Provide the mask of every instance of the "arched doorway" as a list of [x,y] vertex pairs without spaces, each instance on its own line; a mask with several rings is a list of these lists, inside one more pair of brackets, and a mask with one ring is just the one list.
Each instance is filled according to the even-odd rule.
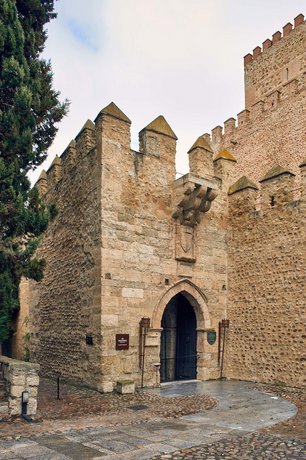
[[161,324],[162,329],[161,336],[161,344],[160,359],[161,365],[160,374],[161,382],[177,380],[182,380],[195,379],[197,375],[197,324],[195,312],[190,302],[182,293],[178,293],[167,304],[162,317]]

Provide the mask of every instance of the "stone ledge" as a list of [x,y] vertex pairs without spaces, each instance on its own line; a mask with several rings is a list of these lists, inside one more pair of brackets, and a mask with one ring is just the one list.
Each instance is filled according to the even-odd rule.
[[15,370],[16,369],[23,369],[27,370],[30,369],[35,371],[39,371],[41,366],[37,363],[35,363],[23,361],[18,360],[4,356],[0,356],[0,364],[4,364],[13,366]]

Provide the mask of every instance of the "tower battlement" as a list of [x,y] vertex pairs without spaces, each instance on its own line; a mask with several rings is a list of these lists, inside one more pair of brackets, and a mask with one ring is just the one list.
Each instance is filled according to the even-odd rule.
[[[55,188],[57,184],[73,175],[74,169],[94,150],[98,151],[96,156],[101,157],[102,165],[109,165],[114,162],[121,167],[120,174],[125,171],[127,177],[147,180],[150,176],[150,186],[153,185],[154,179],[161,185],[171,185],[175,179],[175,158],[177,137],[164,117],[160,115],[139,132],[139,151],[131,150],[130,139],[130,128],[131,122],[115,104],[111,103],[96,116],[95,123],[88,119],[77,135],[69,144],[60,156],[56,156],[47,171],[43,170],[36,184],[43,195]],[[205,177],[214,178],[218,169],[217,177],[222,176],[220,168],[213,159],[213,152],[211,147],[209,134],[204,134],[197,139],[188,152],[190,167],[190,173],[199,177]],[[228,158],[219,157],[227,163]],[[113,172],[117,171],[114,166]]]
[[289,21],[283,28],[283,34],[279,31],[275,32],[272,36],[272,41],[271,39],[267,39],[262,43],[262,47],[260,46],[255,47],[252,53],[248,53],[244,58],[244,64],[245,66],[254,60],[258,58],[261,54],[267,50],[272,46],[277,43],[283,38],[287,37],[292,31],[301,25],[305,23],[303,14],[299,14],[294,20],[294,28],[293,30],[293,26]]
[[279,31],[273,34],[272,39],[266,39],[263,43],[262,47],[258,46],[254,48],[253,53],[247,54],[244,58],[245,101],[246,110],[259,100],[264,100],[270,93],[276,90],[282,90],[282,87],[292,80],[303,78],[306,66],[305,58],[306,40],[306,24],[303,14],[299,14],[294,21],[294,29],[292,23],[287,23],[283,28],[283,34]]
[[306,43],[306,23],[303,15],[299,14],[294,21],[294,27],[289,23],[284,26],[282,35],[279,31],[273,34],[272,40],[268,39],[264,42],[263,47],[255,48],[253,54],[249,54],[245,59],[244,73],[245,81],[245,108],[235,117],[228,118],[222,126],[219,125],[212,129],[210,139],[211,145],[215,153],[223,149],[231,151],[237,160],[236,180],[243,174],[258,182],[264,173],[276,163],[281,164],[299,176],[298,164],[304,159],[306,146],[305,108],[306,104],[306,61],[305,57]]

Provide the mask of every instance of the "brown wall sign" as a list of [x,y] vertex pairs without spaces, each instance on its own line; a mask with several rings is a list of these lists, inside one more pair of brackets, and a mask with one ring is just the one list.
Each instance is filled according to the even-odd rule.
[[129,349],[129,334],[116,334],[116,350],[125,350]]

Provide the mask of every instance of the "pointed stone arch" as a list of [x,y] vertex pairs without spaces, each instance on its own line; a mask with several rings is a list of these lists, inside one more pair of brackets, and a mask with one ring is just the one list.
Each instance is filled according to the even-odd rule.
[[209,314],[207,297],[206,296],[201,289],[188,279],[182,279],[174,284],[164,292],[154,309],[152,317],[152,327],[157,329],[161,327],[162,316],[167,305],[174,296],[180,293],[185,296],[193,307],[196,317],[198,329],[207,329],[211,327],[210,314]]

